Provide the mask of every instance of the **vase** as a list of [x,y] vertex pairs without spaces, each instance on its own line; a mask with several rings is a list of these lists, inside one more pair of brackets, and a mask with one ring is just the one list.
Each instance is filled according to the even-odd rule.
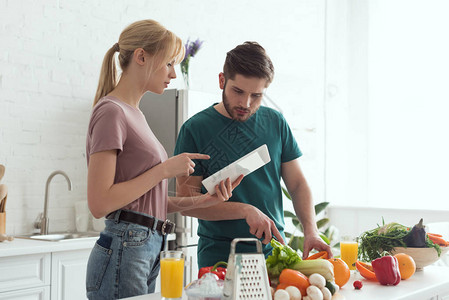
[[184,85],[186,89],[189,89],[189,74],[187,73],[182,73],[184,81]]

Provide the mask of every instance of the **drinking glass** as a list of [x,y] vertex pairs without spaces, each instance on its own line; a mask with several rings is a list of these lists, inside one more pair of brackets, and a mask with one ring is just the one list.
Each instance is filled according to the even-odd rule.
[[161,294],[164,299],[181,299],[182,297],[183,284],[184,270],[184,253],[181,251],[162,251],[160,255],[161,286]]
[[356,270],[356,263],[358,256],[358,245],[357,238],[355,238],[351,236],[343,236],[340,241],[340,244],[341,258],[348,266],[350,270]]

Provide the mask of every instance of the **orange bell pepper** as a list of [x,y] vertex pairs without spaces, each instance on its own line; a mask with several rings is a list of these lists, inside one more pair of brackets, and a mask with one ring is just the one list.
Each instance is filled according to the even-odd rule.
[[309,256],[309,257],[306,258],[306,260],[319,259],[328,259],[328,255],[327,251],[321,251],[319,252],[314,254]]
[[362,261],[357,261],[356,263],[356,267],[360,274],[361,275],[365,278],[369,280],[372,280],[377,281],[377,280],[373,267],[370,265],[372,264],[361,262]]

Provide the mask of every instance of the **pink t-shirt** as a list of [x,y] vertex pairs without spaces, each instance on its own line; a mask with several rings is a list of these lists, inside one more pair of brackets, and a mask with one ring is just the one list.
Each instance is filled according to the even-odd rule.
[[[106,96],[99,100],[93,109],[88,129],[86,148],[87,164],[91,155],[97,152],[117,149],[117,155],[116,170],[114,183],[124,182],[133,179],[151,168],[167,159],[167,154],[165,150],[153,133],[147,123],[144,114],[138,109],[125,103],[114,97]],[[168,191],[167,180],[165,179],[139,198],[122,208],[148,214],[160,219],[165,220],[167,211]]]

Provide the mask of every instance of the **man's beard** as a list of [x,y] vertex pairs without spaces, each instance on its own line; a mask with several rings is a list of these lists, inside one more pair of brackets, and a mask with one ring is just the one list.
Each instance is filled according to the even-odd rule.
[[222,98],[223,104],[225,109],[231,118],[233,120],[241,122],[247,121],[257,110],[251,111],[252,110],[247,108],[237,107],[241,110],[244,110],[250,113],[244,116],[240,116],[235,112],[231,106],[228,101],[228,99],[225,93],[225,90],[226,84],[224,88],[223,87]]

